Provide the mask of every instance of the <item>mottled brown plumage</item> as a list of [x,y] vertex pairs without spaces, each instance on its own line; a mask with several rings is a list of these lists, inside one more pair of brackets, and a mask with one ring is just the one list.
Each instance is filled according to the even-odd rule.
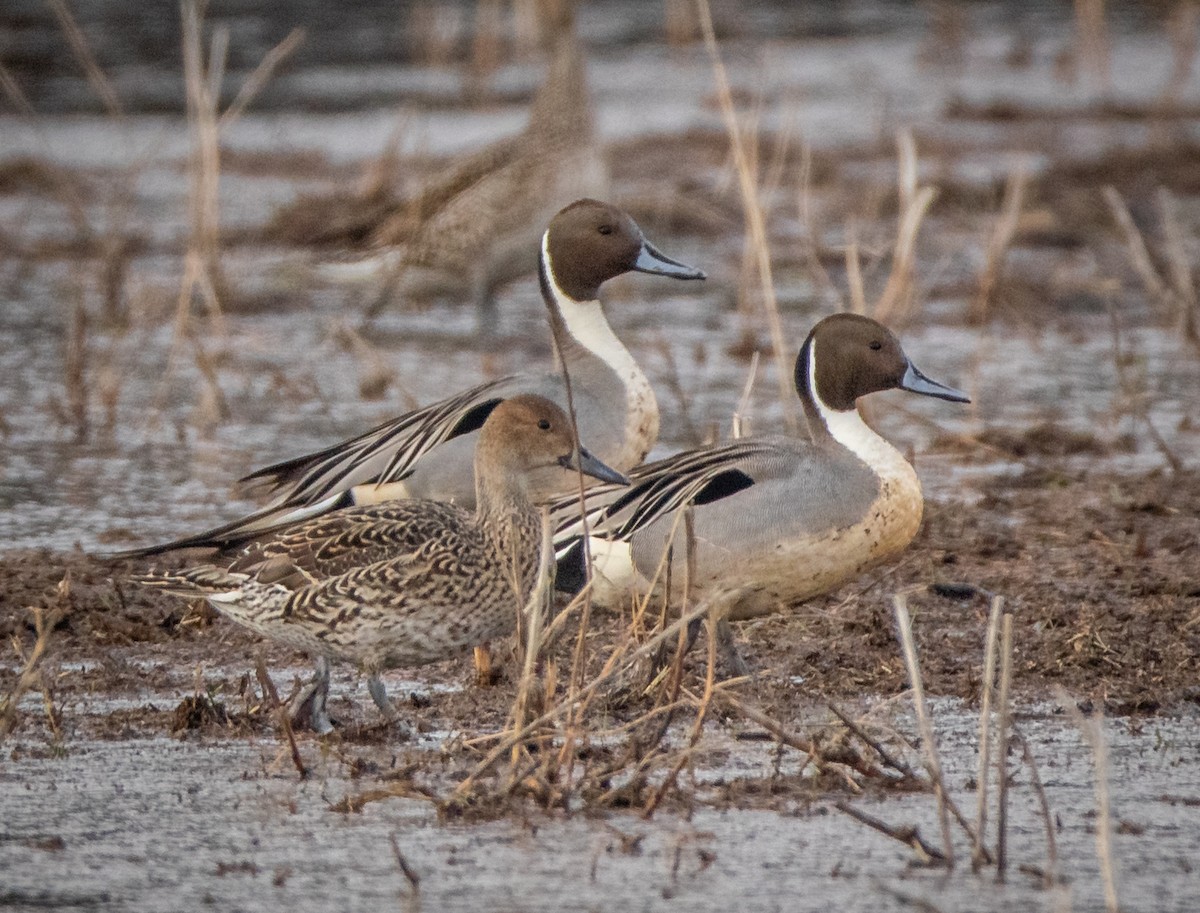
[[[504,401],[485,422],[476,451],[476,511],[441,502],[405,500],[344,510],[298,525],[244,549],[226,571],[211,565],[136,578],[139,582],[185,596],[205,596],[218,611],[263,635],[331,660],[353,662],[371,678],[371,694],[387,713],[390,709],[377,675],[380,670],[440,660],[512,631],[537,579],[542,525],[537,505],[562,488],[576,469],[613,482],[623,478],[574,444],[569,421],[561,409],[542,397],[525,395]],[[314,709],[316,728],[329,728]]]

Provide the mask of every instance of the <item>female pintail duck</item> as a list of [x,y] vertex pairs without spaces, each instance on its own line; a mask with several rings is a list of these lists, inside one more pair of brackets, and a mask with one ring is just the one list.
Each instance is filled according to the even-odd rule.
[[[675,527],[673,580],[682,581],[685,546],[683,524],[675,522],[678,507],[693,504],[696,590],[719,588],[728,595],[728,618],[739,619],[782,609],[828,590],[904,549],[916,536],[924,503],[916,472],[900,453],[862,420],[855,405],[860,396],[895,388],[957,402],[969,402],[963,393],[926,378],[908,359],[895,336],[877,321],[851,314],[837,314],[818,322],[803,345],[796,361],[795,384],[810,427],[811,441],[785,436],[752,437],[683,453],[632,470],[630,487],[597,486],[586,493],[598,589],[646,588],[658,568]],[[561,582],[581,581],[578,496],[562,498],[554,507]]]
[[397,300],[465,297],[475,302],[484,330],[494,321],[495,292],[504,285],[531,272],[535,263],[528,253],[563,200],[606,195],[609,176],[603,148],[594,128],[583,50],[575,34],[572,3],[542,4],[543,32],[549,37],[550,65],[541,87],[535,95],[527,124],[519,135],[501,140],[452,164],[414,199],[406,201],[371,234],[371,244],[386,251],[383,267],[384,286],[367,312],[369,318]]
[[311,714],[312,727],[324,733],[332,727],[325,711],[329,660],[353,662],[368,676],[370,696],[389,717],[395,716],[379,676],[380,670],[435,662],[512,631],[536,581],[542,538],[539,504],[571,483],[579,471],[617,485],[628,481],[575,443],[571,427],[564,410],[540,396],[522,395],[508,399],[493,411],[482,427],[475,457],[476,511],[443,502],[412,499],[355,508],[303,523],[246,548],[226,570],[211,565],[134,577],[136,581],[186,598],[205,597],[219,612],[260,634],[317,655],[320,661]]
[[475,502],[472,462],[478,430],[498,403],[517,394],[536,393],[566,407],[562,367],[569,373],[579,433],[601,460],[623,472],[641,462],[658,438],[659,416],[655,395],[645,375],[608,324],[598,298],[599,286],[612,277],[634,271],[685,279],[703,279],[705,273],[666,257],[645,239],[635,222],[620,209],[588,198],[567,206],[554,217],[543,237],[540,260],[541,288],[560,349],[559,372],[515,375],[488,382],[389,421],[361,435],[321,451],[266,467],[242,479],[240,484],[275,496],[267,507],[232,523],[167,543],[123,552],[119,557],[145,556],[185,547],[233,547],[269,529],[354,505],[408,497],[452,501],[468,508]]

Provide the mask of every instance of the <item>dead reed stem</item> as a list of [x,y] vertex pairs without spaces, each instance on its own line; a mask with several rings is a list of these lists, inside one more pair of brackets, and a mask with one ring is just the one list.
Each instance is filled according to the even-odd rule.
[[1159,187],[1156,198],[1165,239],[1165,249],[1170,283],[1175,295],[1177,312],[1177,325],[1185,340],[1194,346],[1200,347],[1200,306],[1192,276],[1192,265],[1188,255],[1179,218],[1177,201],[1167,188]]
[[1119,192],[1110,185],[1103,188],[1102,193],[1124,238],[1132,266],[1144,285],[1151,298],[1169,309],[1173,308],[1170,291],[1160,278],[1147,250],[1144,240]]
[[1012,677],[1013,639],[1011,613],[1005,613],[1002,618],[1002,627],[1000,651],[1001,664],[998,703],[998,748],[996,761],[997,769],[997,846],[996,853],[997,881],[1005,880],[1007,864],[1008,770],[1007,760],[1011,733],[1010,693]]
[[860,315],[866,315],[867,311],[866,297],[856,227],[852,221],[846,228],[846,240],[845,257],[851,312]]
[[697,8],[706,48],[710,58],[717,86],[718,101],[729,138],[736,168],[744,216],[758,269],[764,310],[771,338],[783,415],[788,429],[795,432],[800,430],[795,406],[796,400],[790,386],[790,373],[781,320],[774,288],[764,211],[756,181],[756,173],[738,122],[726,71],[722,62],[717,44],[708,0],[697,0]]
[[[26,654],[15,634],[12,638],[12,644],[18,660],[22,665],[11,692],[0,701],[0,743],[15,729],[18,718],[17,707],[24,695],[37,685],[41,677],[40,665],[46,653],[51,633],[63,614],[61,609],[45,610],[38,606],[31,606],[28,610],[33,618],[36,638],[33,647]],[[60,597],[69,592],[69,580],[65,577],[59,585]]]
[[1111,90],[1111,42],[1105,14],[1105,0],[1074,0],[1074,5],[1076,32],[1076,49],[1080,64],[1086,70],[1090,72],[1102,91],[1108,94]]
[[113,86],[96,60],[86,39],[64,0],[47,0],[48,5],[56,18],[71,47],[72,52],[83,68],[87,79],[93,90],[100,99],[109,115],[120,119],[125,113]]
[[1165,241],[1164,258],[1167,264],[1165,277],[1160,274],[1149,253],[1144,240],[1120,194],[1111,185],[1103,189],[1105,199],[1122,234],[1131,264],[1150,298],[1170,316],[1184,340],[1200,350],[1200,303],[1191,274],[1191,266],[1177,212],[1177,203],[1168,190],[1160,187],[1156,200]]
[[989,620],[985,640],[984,669],[982,678],[979,729],[979,757],[977,771],[976,833],[972,856],[972,868],[977,871],[982,863],[987,823],[987,807],[988,777],[990,773],[990,719],[996,667],[996,646],[1004,600],[1002,596],[994,596],[991,601]]
[[896,240],[892,254],[892,265],[886,285],[874,310],[874,317],[884,323],[902,323],[911,318],[915,305],[915,291],[914,287],[916,255],[915,246],[921,223],[937,195],[935,187],[918,185],[917,152],[911,132],[904,130],[897,137],[899,163],[898,174],[898,193],[900,204],[900,214]]
[[[202,0],[182,0],[183,61],[189,124],[192,142],[189,154],[189,242],[179,307],[189,309],[194,295],[198,290],[209,313],[211,330],[223,335],[224,331],[221,303],[224,287],[219,256],[219,207],[220,137],[218,113],[220,87],[223,76],[229,33],[227,28],[217,29],[211,37],[207,65],[204,60],[202,16],[206,5]],[[186,321],[186,312],[176,321]]]
[[1029,181],[1028,171],[1023,165],[1017,167],[1008,177],[1001,206],[1001,211],[986,248],[985,263],[980,275],[978,289],[968,309],[968,321],[976,326],[985,323],[991,318],[995,291],[1004,269],[1005,260],[1010,249],[1018,227],[1025,194]]
[[496,745],[458,786],[455,791],[456,796],[468,795],[478,778],[491,769],[494,764],[515,745],[525,740],[530,733],[570,712],[589,699],[619,672],[627,671],[641,660],[651,655],[664,643],[693,621],[705,616],[712,605],[725,594],[717,593],[707,598],[692,611],[688,612],[624,657],[623,664],[619,659],[619,651],[611,656],[600,673],[591,682],[579,689],[574,699],[568,699],[548,709],[538,717],[505,734]]
[[1097,805],[1097,816],[1095,825],[1096,849],[1103,883],[1107,913],[1118,913],[1119,905],[1112,849],[1112,819],[1109,786],[1108,753],[1103,731],[1103,717],[1099,709],[1087,717],[1081,712],[1077,703],[1061,687],[1057,691],[1059,703],[1072,717],[1093,752],[1094,786]]
[[900,638],[913,694],[913,703],[923,744],[927,769],[932,780],[937,803],[946,864],[953,869],[954,851],[951,833],[946,791],[932,726],[926,706],[922,677],[912,631],[912,625],[906,598],[903,594],[897,594],[892,598]]
[[288,744],[292,761],[300,780],[307,779],[309,772],[300,754],[287,708],[281,701],[277,690],[267,671],[261,655],[256,657],[256,675],[266,697],[270,702],[272,710],[275,714],[277,722]]
[[1058,859],[1054,820],[1050,808],[1047,796],[1038,771],[1028,740],[1023,735],[1018,734],[1022,749],[1023,759],[1029,771],[1031,785],[1037,798],[1046,836],[1047,850],[1047,865],[1044,877],[1045,886],[1050,887],[1057,882],[1057,863]]
[[731,438],[736,439],[746,436],[749,432],[749,425],[747,415],[753,388],[756,379],[759,362],[759,351],[752,352],[746,379],[734,413],[731,422]]
[[252,101],[270,80],[280,65],[302,44],[306,37],[304,28],[294,28],[283,40],[269,50],[239,88],[238,92],[217,121],[217,130],[222,130],[230,126],[241,116]]
[[[540,509],[541,517],[541,540],[537,578],[531,594],[521,610],[518,630],[524,629],[525,635],[521,674],[512,713],[514,729],[522,726],[530,714],[532,696],[542,650],[544,624],[549,602],[553,595],[553,567],[554,551],[551,524],[548,509],[544,506]],[[513,751],[518,752],[521,746],[515,745]],[[518,759],[515,754],[513,758],[514,766]]]

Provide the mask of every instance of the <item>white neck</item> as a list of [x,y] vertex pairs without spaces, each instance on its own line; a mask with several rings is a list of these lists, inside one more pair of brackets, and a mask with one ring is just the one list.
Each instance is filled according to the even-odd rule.
[[821,420],[838,443],[845,447],[881,476],[914,475],[912,468],[896,448],[867,425],[856,408],[848,410],[836,410],[829,407],[821,398],[817,389],[815,373],[815,359],[810,352],[808,363],[808,382],[809,390]]
[[[630,401],[653,396],[648,380],[631,354],[615,334],[607,320],[599,300],[578,301],[569,296],[558,286],[548,248],[549,231],[542,238],[542,255],[547,267],[546,272],[554,306],[562,318],[564,327],[573,340],[612,369],[624,384]],[[570,356],[568,351],[568,370]]]

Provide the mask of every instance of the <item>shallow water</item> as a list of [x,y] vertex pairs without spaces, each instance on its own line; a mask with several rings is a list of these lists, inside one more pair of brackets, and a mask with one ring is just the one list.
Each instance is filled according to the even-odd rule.
[[[64,757],[36,757],[25,744],[2,768],[0,855],[5,906],[113,910],[218,909],[370,910],[399,903],[402,909],[495,910],[825,910],[903,910],[924,902],[940,910],[1093,910],[1104,906],[1096,853],[1091,754],[1072,725],[1046,707],[1035,707],[1018,724],[1033,747],[1055,821],[1060,872],[1068,883],[1047,891],[1019,866],[1046,866],[1043,824],[1024,769],[1017,768],[1010,805],[1008,882],[997,886],[990,871],[975,877],[963,863],[953,873],[913,868],[909,850],[838,813],[823,795],[778,800],[774,811],[698,807],[688,815],[661,812],[651,821],[623,815],[545,817],[467,825],[439,824],[427,802],[403,799],[372,802],[359,815],[334,812],[329,805],[374,785],[348,778],[344,765],[310,741],[300,745],[314,776],[301,782],[273,740],[175,740],[73,741]],[[1140,728],[1115,720],[1104,727],[1110,755],[1116,877],[1123,911],[1185,911],[1200,901],[1193,849],[1200,838],[1200,744],[1195,714],[1153,719]],[[934,712],[946,777],[954,799],[972,815],[975,717],[954,702],[936,702]],[[720,763],[699,765],[701,796],[736,777],[769,781],[776,758],[769,744],[736,742],[726,730],[710,725],[705,744]],[[893,825],[916,824],[929,843],[939,844],[933,797],[920,794],[852,802]],[[392,835],[420,881],[419,897],[412,897],[388,843]],[[427,737],[420,746],[391,753],[393,765],[438,746]],[[789,749],[780,764],[783,776],[796,773],[800,757]],[[373,751],[386,770],[387,748]],[[956,833],[960,858],[968,850]]]
[[[369,364],[330,339],[334,324],[355,321],[366,289],[315,282],[312,252],[242,244],[230,247],[223,266],[239,293],[261,302],[253,311],[227,315],[227,337],[206,339],[229,414],[214,421],[188,344],[172,358],[170,319],[180,271],[177,251],[186,233],[186,123],[162,112],[155,90],[122,66],[121,21],[86,3],[77,14],[111,53],[129,111],[123,120],[85,112],[27,119],[0,114],[3,156],[29,155],[82,171],[90,188],[82,209],[94,226],[129,224],[148,246],[128,264],[129,330],[107,330],[97,309],[99,264],[54,258],[3,262],[4,307],[0,330],[0,404],[6,461],[0,484],[0,543],[96,549],[147,542],[234,517],[254,505],[229,500],[229,483],[257,466],[323,446],[470,382],[550,361],[542,311],[533,281],[514,283],[503,295],[493,338],[477,339],[475,316],[465,310],[389,311],[370,336],[396,380],[381,401],[363,400],[357,386]],[[982,182],[1005,174],[1016,154],[1036,163],[1037,125],[1017,140],[1003,123],[944,117],[950,99],[1079,107],[1106,98],[1134,103],[1156,98],[1170,69],[1158,24],[1127,13],[1115,19],[1111,96],[1086,77],[1066,82],[1053,76],[1054,52],[1070,42],[1070,21],[1042,12],[1014,33],[1002,5],[977,7],[956,68],[922,62],[930,24],[924,13],[901,6],[841,5],[798,13],[769,3],[738,16],[723,47],[733,84],[763,95],[765,124],[786,123],[816,150],[853,149],[882,140],[882,152],[846,166],[891,171],[891,131],[905,124],[934,146],[968,136],[982,149],[953,166]],[[1020,471],[1022,463],[976,452],[970,466],[921,455],[939,430],[970,434],[989,427],[1025,428],[1049,419],[1108,441],[1132,433],[1137,450],[1114,452],[1094,463],[1138,473],[1165,463],[1127,407],[1130,394],[1143,397],[1156,430],[1185,462],[1198,445],[1200,360],[1141,306],[1120,309],[1128,376],[1118,384],[1108,315],[1103,312],[1047,315],[1022,329],[958,326],[965,298],[930,299],[903,340],[926,373],[971,392],[971,408],[885,396],[872,415],[887,435],[914,454],[930,495],[941,498],[988,471]],[[230,152],[302,155],[358,168],[384,148],[399,122],[401,150],[450,153],[519,129],[524,102],[438,109],[421,93],[455,93],[454,69],[421,67],[386,40],[355,43],[365,19],[357,13],[329,36],[322,31],[260,103],[230,127],[223,140]],[[609,284],[610,318],[651,377],[664,409],[660,455],[727,428],[746,376],[747,362],[725,356],[747,323],[728,306],[741,248],[737,230],[720,240],[655,236],[661,247],[710,271],[703,287],[640,276]],[[589,46],[590,82],[604,141],[691,129],[719,129],[710,66],[701,45],[669,50],[656,39],[654,18],[628,3],[617,16],[586,9],[579,27]],[[229,168],[222,178],[222,225],[227,232],[260,226],[277,205],[327,184],[303,170]],[[91,393],[86,439],[78,443],[64,386],[63,354],[72,305],[80,299],[91,313],[84,383]],[[67,208],[51,199],[0,193],[0,218],[25,244],[74,236]],[[978,239],[939,225],[935,208],[919,273],[945,283],[979,270]],[[812,322],[834,305],[801,271],[777,270],[789,361]],[[1134,140],[1141,126],[1110,118],[1070,119],[1065,129],[1093,131],[1088,138],[1057,135],[1045,152],[1059,159],[1092,156]],[[235,71],[285,32],[282,23],[234,17]],[[777,428],[782,414],[770,359],[764,359],[749,416],[751,428]],[[78,77],[55,71],[51,79],[29,76],[33,101],[48,111],[70,111]],[[538,81],[536,64],[509,64],[494,76],[497,92],[526,92]],[[54,23],[27,9],[14,41],[38,48],[55,39]],[[1025,269],[1095,275],[1052,249]],[[175,57],[148,50],[140,64],[175,75]],[[778,211],[781,237],[803,235],[789,204]],[[1017,41],[1028,43],[1028,66],[1005,65],[1006,54]],[[103,385],[117,392],[111,428],[100,400]],[[1196,133],[1200,123],[1173,120],[1176,142]],[[1200,73],[1193,73],[1180,98],[1200,95]],[[300,4],[293,13],[300,24],[320,13]],[[317,104],[332,91],[344,99],[342,107]],[[840,239],[844,214],[826,226]],[[376,92],[397,100],[383,107]]]

